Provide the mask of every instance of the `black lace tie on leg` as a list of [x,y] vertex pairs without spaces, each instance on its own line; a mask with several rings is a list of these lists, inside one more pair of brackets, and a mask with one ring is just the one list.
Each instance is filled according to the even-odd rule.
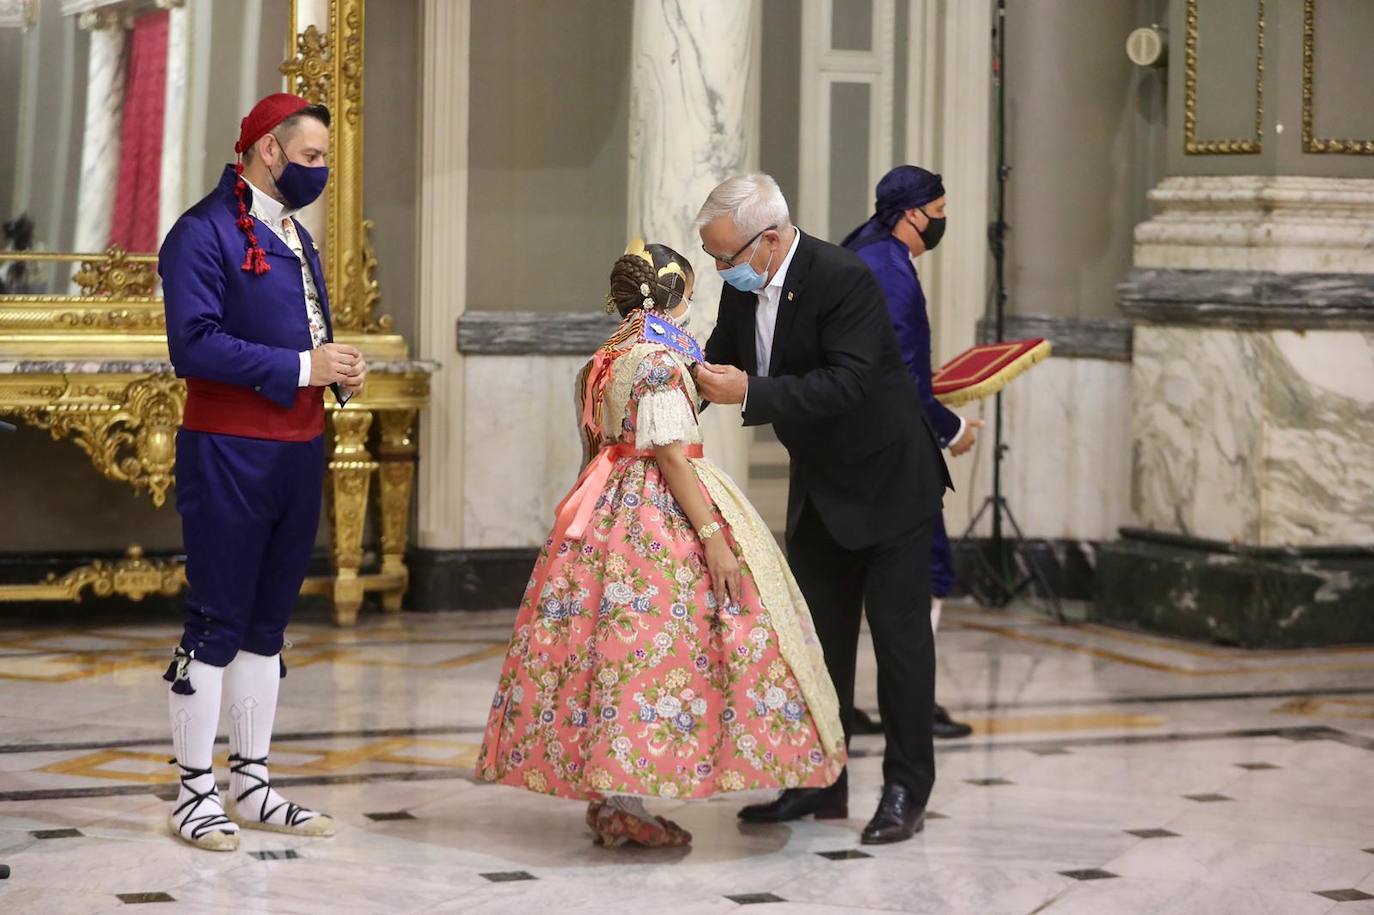
[[280,803],[269,807],[271,788],[271,782],[248,769],[253,766],[267,767],[268,757],[248,758],[238,754],[231,754],[229,760],[231,773],[253,780],[256,784],[239,794],[235,800],[241,807],[249,797],[257,792],[261,792],[258,810],[258,820],[265,823],[278,811],[285,808],[284,824],[292,827],[300,825],[314,818],[315,813],[283,799]]
[[186,835],[189,826],[191,838],[198,840],[208,833],[215,831],[232,832],[224,828],[232,823],[220,808],[215,812],[199,814],[198,809],[202,803],[213,798],[218,802],[217,791],[212,779],[208,791],[198,791],[190,785],[191,781],[213,773],[210,768],[200,769],[184,766],[173,758],[170,763],[178,765],[181,771],[180,779],[184,790],[190,793],[190,797],[178,806],[173,813],[173,818],[178,820],[179,831]]

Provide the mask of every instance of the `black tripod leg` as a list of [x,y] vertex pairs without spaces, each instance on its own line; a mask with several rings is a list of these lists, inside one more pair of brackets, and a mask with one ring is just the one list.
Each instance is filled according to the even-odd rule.
[[[985,551],[974,538],[974,533],[979,522],[992,507],[994,498],[988,496],[975,514],[958,542],[970,545],[974,560],[976,574],[968,576],[964,583],[977,602],[984,607],[1003,607],[1009,602],[1010,598],[1004,577],[988,558]],[[986,583],[992,583],[993,589],[986,588]]]
[[1030,551],[1028,542],[1012,514],[1009,506],[1004,503],[1003,512],[1013,530],[1013,544],[1012,551],[1019,564],[1024,566],[1027,574],[1011,589],[1014,597],[1033,583],[1037,586],[1041,596],[1048,606],[1052,616],[1059,623],[1066,622],[1061,603],[1039,563]]

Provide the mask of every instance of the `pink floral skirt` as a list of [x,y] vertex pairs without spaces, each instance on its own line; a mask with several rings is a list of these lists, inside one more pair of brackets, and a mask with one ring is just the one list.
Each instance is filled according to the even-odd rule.
[[[723,792],[782,787],[819,787],[833,783],[842,763],[826,755],[794,674],[779,652],[777,636],[738,547],[743,574],[743,601],[720,607],[710,590],[703,548],[652,458],[618,460],[581,542],[545,543],[524,596],[490,713],[478,764],[478,777],[568,798],[592,799],[619,794],[673,798],[702,798]],[[542,596],[531,593],[535,580],[546,580]]]

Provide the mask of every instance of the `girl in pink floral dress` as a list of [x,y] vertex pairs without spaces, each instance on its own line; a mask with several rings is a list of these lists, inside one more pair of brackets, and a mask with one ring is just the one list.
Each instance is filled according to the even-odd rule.
[[591,801],[586,819],[598,844],[685,845],[691,835],[643,807],[644,798],[702,798],[729,791],[826,786],[834,782],[845,762],[837,699],[804,601],[773,536],[732,480],[702,456],[696,390],[688,367],[699,354],[683,330],[692,286],[691,266],[666,246],[636,244],[613,267],[608,302],[625,320],[578,376],[578,397],[588,460],[580,481],[558,509],[555,527],[535,565],[496,691],[478,762],[479,777],[541,793]]

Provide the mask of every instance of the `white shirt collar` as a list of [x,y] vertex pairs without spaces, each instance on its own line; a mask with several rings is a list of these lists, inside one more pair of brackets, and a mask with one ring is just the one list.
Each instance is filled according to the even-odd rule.
[[287,211],[285,205],[275,199],[244,177],[245,184],[251,189],[253,200],[251,208],[253,213],[270,226],[277,228],[284,226],[287,218],[293,215],[295,211]]
[[757,294],[763,296],[767,290],[775,287],[780,290],[784,284],[787,272],[799,245],[801,234],[800,230],[793,226],[794,237],[787,255],[772,279],[764,288],[759,290]]

